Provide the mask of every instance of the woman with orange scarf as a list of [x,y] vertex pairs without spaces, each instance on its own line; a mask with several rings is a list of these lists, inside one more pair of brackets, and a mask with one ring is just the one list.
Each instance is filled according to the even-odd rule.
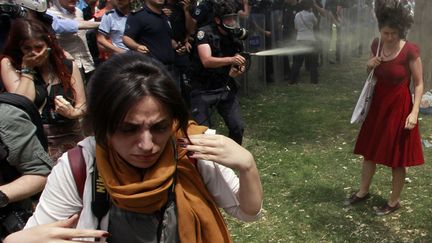
[[[260,215],[263,195],[261,183],[254,159],[251,153],[227,137],[221,135],[209,134],[211,130],[190,121],[188,111],[176,86],[165,71],[148,58],[136,53],[126,53],[114,57],[99,67],[89,85],[88,108],[85,123],[94,135],[85,139],[79,143],[87,166],[87,174],[82,199],[78,193],[67,155],[62,156],[53,170],[34,214],[28,222],[26,228],[66,219],[75,213],[81,215],[76,228],[85,229],[96,229],[99,223],[92,213],[91,204],[93,191],[91,175],[96,168],[103,180],[111,202],[109,212],[100,222],[101,229],[110,231],[107,242],[232,242],[225,221],[218,208],[223,208],[228,214],[245,221],[257,220]],[[234,170],[238,171],[239,176],[235,175]]]

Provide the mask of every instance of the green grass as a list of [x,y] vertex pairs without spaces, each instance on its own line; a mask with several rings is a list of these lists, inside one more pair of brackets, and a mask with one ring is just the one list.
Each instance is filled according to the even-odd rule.
[[[342,65],[330,65],[321,69],[320,84],[310,85],[308,75],[302,76],[299,85],[291,86],[283,82],[269,86],[267,90],[255,95],[241,98],[242,112],[246,126],[244,146],[253,152],[259,169],[265,193],[263,218],[259,221],[252,223],[243,223],[228,217],[229,228],[235,242],[428,242],[432,242],[432,216],[431,203],[432,167],[430,161],[432,157],[432,148],[424,149],[426,162],[424,166],[410,168],[407,175],[413,182],[406,184],[402,197],[403,208],[391,215],[380,217],[374,215],[373,207],[383,204],[390,192],[391,172],[387,167],[379,166],[371,188],[372,198],[365,203],[354,207],[343,207],[343,199],[358,187],[362,159],[352,153],[359,126],[350,124],[349,119],[365,78],[364,58],[347,61]],[[432,140],[432,116],[421,116],[420,126],[423,138]],[[219,131],[226,132],[220,119],[216,118]]]

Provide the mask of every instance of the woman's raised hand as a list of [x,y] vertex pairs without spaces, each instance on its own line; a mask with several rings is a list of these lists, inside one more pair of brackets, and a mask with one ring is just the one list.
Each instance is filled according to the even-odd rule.
[[375,68],[379,65],[380,65],[382,61],[382,57],[375,57],[375,56],[370,59],[369,60],[367,63],[367,67],[368,71],[369,71]]
[[179,142],[181,146],[190,152],[189,158],[200,159],[212,161],[233,169],[241,171],[246,171],[255,166],[255,162],[251,153],[233,140],[223,135],[204,134],[194,135],[189,136],[190,140],[189,144],[186,139],[181,139]]
[[25,54],[24,55],[22,59],[22,67],[33,68],[40,66],[45,62],[48,57],[50,52],[50,48],[43,48],[40,52],[36,53],[32,51]]

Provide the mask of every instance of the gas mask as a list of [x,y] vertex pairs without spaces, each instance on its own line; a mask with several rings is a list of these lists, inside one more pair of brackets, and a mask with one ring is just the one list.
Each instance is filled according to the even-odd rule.
[[245,28],[241,28],[239,24],[239,18],[237,14],[228,14],[221,17],[220,18],[221,22],[219,25],[222,29],[226,31],[231,36],[240,40],[245,40],[248,36],[248,32]]

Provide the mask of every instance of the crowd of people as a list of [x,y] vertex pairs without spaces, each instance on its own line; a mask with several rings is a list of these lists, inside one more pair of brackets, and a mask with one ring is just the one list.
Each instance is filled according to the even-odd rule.
[[[1,56],[1,81],[5,92],[23,96],[28,106],[40,113],[40,123],[17,131],[16,136],[28,139],[23,142],[6,139],[10,134],[2,130],[2,141],[17,143],[7,148],[17,150],[15,146],[31,142],[29,146],[22,146],[26,153],[17,155],[10,153],[6,157],[12,166],[17,166],[21,175],[1,186],[1,209],[13,212],[6,220],[2,218],[2,237],[23,227],[26,221],[30,232],[37,230],[56,230],[56,221],[63,222],[75,214],[79,214],[79,220],[74,221],[78,229],[101,229],[105,231],[88,231],[85,235],[74,235],[80,238],[105,237],[108,242],[133,242],[230,242],[231,238],[219,208],[223,208],[228,214],[244,221],[253,221],[260,217],[263,197],[262,186],[253,156],[241,146],[243,130],[240,118],[234,124],[228,123],[231,138],[216,134],[208,128],[210,117],[205,118],[198,124],[190,116],[204,111],[191,112],[190,105],[199,103],[187,102],[189,94],[195,91],[199,97],[208,97],[211,90],[221,87],[232,88],[229,99],[213,104],[226,113],[225,118],[239,111],[234,78],[244,72],[244,57],[239,55],[241,45],[232,50],[233,38],[230,34],[238,27],[237,4],[228,0],[214,5],[214,19],[198,29],[189,1],[169,2],[154,0],[145,1],[140,9],[131,12],[129,1],[111,1],[112,9],[106,9],[99,23],[87,17],[89,5],[79,10],[77,1],[59,0],[51,3],[47,12],[29,11],[27,17],[13,19]],[[210,86],[204,85],[207,76],[197,76],[188,83],[189,93],[181,92],[181,77],[189,73],[189,52],[202,60],[193,72],[200,74],[215,75]],[[96,205],[108,205],[102,216],[94,211],[94,195],[101,191],[93,186],[103,186],[105,200],[97,201]],[[17,200],[39,193],[45,187],[36,204],[18,207]],[[3,122],[15,122],[14,118],[25,119],[27,126],[34,121],[11,109],[16,113]],[[9,188],[20,189],[24,182],[33,184],[16,197]],[[40,147],[36,135],[41,129],[47,139],[46,146]],[[64,235],[47,235],[42,233],[40,240],[50,237],[54,239],[72,238]],[[27,230],[21,235],[13,235],[5,240],[25,240]],[[193,47],[195,32],[202,42]],[[220,43],[207,40],[209,36],[221,39]],[[78,158],[73,156],[74,147],[80,149]],[[13,220],[20,222],[14,228],[8,227]],[[99,44],[97,50],[92,49],[92,40]],[[94,184],[94,172],[101,183]],[[214,33],[203,31],[211,25]],[[78,172],[74,169],[77,165],[85,169]],[[35,151],[39,152],[34,156],[24,156]],[[96,36],[90,34],[95,29],[99,30]],[[106,231],[117,232],[107,237]]]
[[[26,230],[11,235],[4,242],[26,242],[76,238],[114,242],[232,242],[220,207],[228,214],[245,222],[259,219],[262,211],[263,191],[254,156],[242,146],[244,127],[237,95],[239,88],[236,78],[246,71],[247,56],[242,55],[246,30],[240,26],[240,18],[246,18],[260,6],[237,0],[214,1],[172,0],[144,0],[138,9],[130,0],[87,1],[67,0],[53,0],[46,10],[28,9],[27,17],[13,19],[0,59],[2,91],[19,96],[31,111],[41,115],[38,121],[12,105],[0,103],[0,109],[8,116],[0,118],[2,142],[8,146],[8,163],[18,168],[19,175],[11,180],[0,178],[0,209],[18,209],[17,202],[43,191],[37,201],[21,207],[25,212],[16,220],[21,223],[12,230],[2,224],[0,233],[3,237],[23,227],[26,220]],[[398,3],[391,6],[377,1],[376,14],[382,43],[379,58],[375,57],[378,40],[373,41],[371,58],[367,64],[369,70],[375,69],[378,82],[371,108],[358,137],[355,152],[364,156],[360,189],[346,200],[346,205],[353,205],[368,198],[370,185],[377,162],[393,169],[393,189],[388,203],[378,210],[377,215],[385,215],[398,209],[407,167],[422,164],[423,160],[417,122],[420,98],[423,92],[419,51],[415,44],[404,40],[412,20],[406,6]],[[312,83],[318,83],[322,45],[316,32],[321,17],[330,18],[337,28],[343,20],[341,12],[347,7],[347,1],[286,0],[279,3],[285,14],[281,20],[287,43],[310,47],[310,51],[285,58],[286,77],[291,85],[298,82],[301,68],[304,62]],[[228,136],[216,135],[212,129],[211,116],[216,109],[228,127]],[[414,82],[414,102],[411,102],[409,88],[411,76]],[[340,52],[336,47],[335,61],[340,62]],[[78,230],[64,231],[67,226],[74,226]],[[19,195],[12,192],[27,187]],[[7,133],[4,129],[14,129],[16,133]],[[337,34],[337,46],[342,40]],[[390,115],[382,109],[394,111]],[[368,142],[374,136],[374,145]],[[273,34],[265,29],[266,36]]]

